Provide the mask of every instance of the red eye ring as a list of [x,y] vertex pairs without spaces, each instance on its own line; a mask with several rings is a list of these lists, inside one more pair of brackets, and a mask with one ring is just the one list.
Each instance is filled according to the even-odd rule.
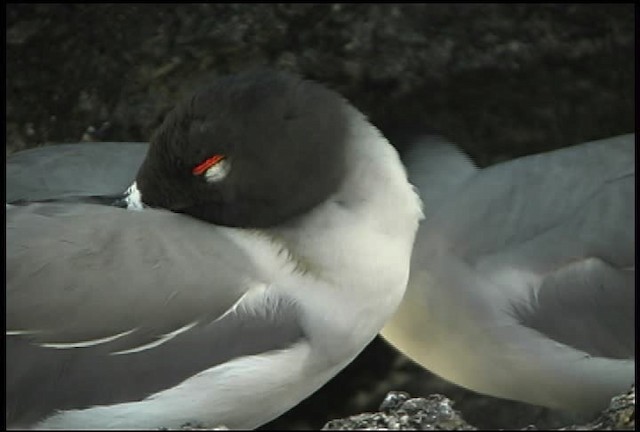
[[208,169],[217,164],[225,158],[223,155],[214,155],[204,161],[193,168],[192,173],[194,175],[200,175],[207,171]]

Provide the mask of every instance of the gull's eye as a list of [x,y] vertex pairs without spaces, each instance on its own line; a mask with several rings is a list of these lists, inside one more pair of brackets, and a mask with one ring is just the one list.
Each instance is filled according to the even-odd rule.
[[216,182],[225,178],[228,173],[231,165],[224,155],[217,154],[196,165],[192,170],[192,174],[196,176],[200,176],[204,174],[204,177],[207,182]]

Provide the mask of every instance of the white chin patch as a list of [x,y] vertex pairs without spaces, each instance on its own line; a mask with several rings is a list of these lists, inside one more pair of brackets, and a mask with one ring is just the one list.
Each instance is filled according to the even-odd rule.
[[231,166],[230,162],[226,159],[224,159],[219,162],[205,171],[205,180],[209,183],[213,183],[218,182],[224,179],[228,174],[230,170]]
[[137,187],[137,183],[135,181],[125,192],[125,197],[124,199],[127,204],[127,209],[132,210],[141,210],[146,207],[143,203],[141,199],[141,194]]

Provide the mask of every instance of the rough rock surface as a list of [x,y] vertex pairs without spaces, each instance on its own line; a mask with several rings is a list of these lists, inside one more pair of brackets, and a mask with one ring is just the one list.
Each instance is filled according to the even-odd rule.
[[326,83],[339,90],[384,129],[400,122],[421,123],[460,143],[486,162],[484,145],[506,155],[526,154],[533,145],[541,150],[632,130],[634,117],[634,11],[632,5],[560,5],[310,4],[174,4],[94,5],[14,4],[7,6],[7,142],[12,149],[52,141],[76,141],[83,137],[104,140],[146,140],[176,99],[203,82],[218,75],[264,65],[295,71]]
[[[610,4],[228,4],[9,4],[6,8],[6,152],[52,142],[90,140],[145,141],[177,99],[214,76],[265,65],[297,72],[325,83],[344,94],[387,134],[404,125],[417,125],[436,131],[460,144],[480,165],[635,130],[635,24],[633,4]],[[576,424],[542,408],[483,396],[451,385],[421,369],[377,339],[345,371],[293,410],[266,426],[273,429],[317,429],[331,419],[374,410],[389,390],[402,390],[421,397],[438,392],[455,401],[455,406],[470,423],[482,428],[517,428],[532,424],[551,427]]]
[[608,408],[599,416],[594,420],[583,425],[574,425],[559,429],[562,430],[635,430],[635,384],[626,394],[620,395],[613,398]]
[[[389,392],[380,407],[380,411],[375,413],[367,413],[331,421],[324,426],[322,430],[477,430],[478,428],[467,423],[453,407],[454,403],[444,396],[435,394],[425,398],[411,398],[407,392]],[[635,430],[635,385],[628,393],[613,398],[609,408],[594,420],[585,424],[562,427],[557,430]],[[536,426],[530,425],[520,430],[536,430]]]
[[454,410],[452,401],[441,395],[432,395],[426,398],[411,398],[408,393],[400,392],[390,392],[380,407],[380,412],[362,414],[339,420],[329,421],[322,430],[447,430],[477,430],[465,422],[458,412]]

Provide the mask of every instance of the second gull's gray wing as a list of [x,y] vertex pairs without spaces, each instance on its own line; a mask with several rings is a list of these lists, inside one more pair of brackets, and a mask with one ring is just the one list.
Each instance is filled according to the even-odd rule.
[[[588,411],[604,407],[611,396],[626,389],[634,381],[635,330],[634,319],[635,155],[635,135],[625,135],[498,164],[480,171],[447,192],[436,208],[428,208],[414,246],[410,281],[401,307],[382,333],[386,339],[430,370],[459,384],[481,392],[553,407]],[[429,189],[429,183],[415,183],[419,189]],[[411,178],[419,178],[419,172],[410,172]],[[421,170],[418,163],[412,170]]]
[[[451,246],[481,273],[503,288],[503,296],[511,297],[515,314],[526,325],[558,341],[596,356],[631,359],[635,353],[634,299],[635,231],[635,204],[633,199],[635,187],[634,135],[627,135],[524,158],[488,169],[472,181],[454,200],[460,202],[461,196],[488,200],[475,214],[472,205],[466,208],[467,218],[473,220],[459,231],[449,231]],[[448,211],[449,220],[459,217],[453,205]],[[469,231],[473,226],[477,232],[472,236]]]
[[477,173],[478,169],[468,156],[457,147],[442,137],[435,135],[425,135],[415,140],[402,156],[403,161],[406,167],[410,182],[415,185],[425,208],[425,214],[427,218],[441,206],[442,202],[446,200],[449,193]]

